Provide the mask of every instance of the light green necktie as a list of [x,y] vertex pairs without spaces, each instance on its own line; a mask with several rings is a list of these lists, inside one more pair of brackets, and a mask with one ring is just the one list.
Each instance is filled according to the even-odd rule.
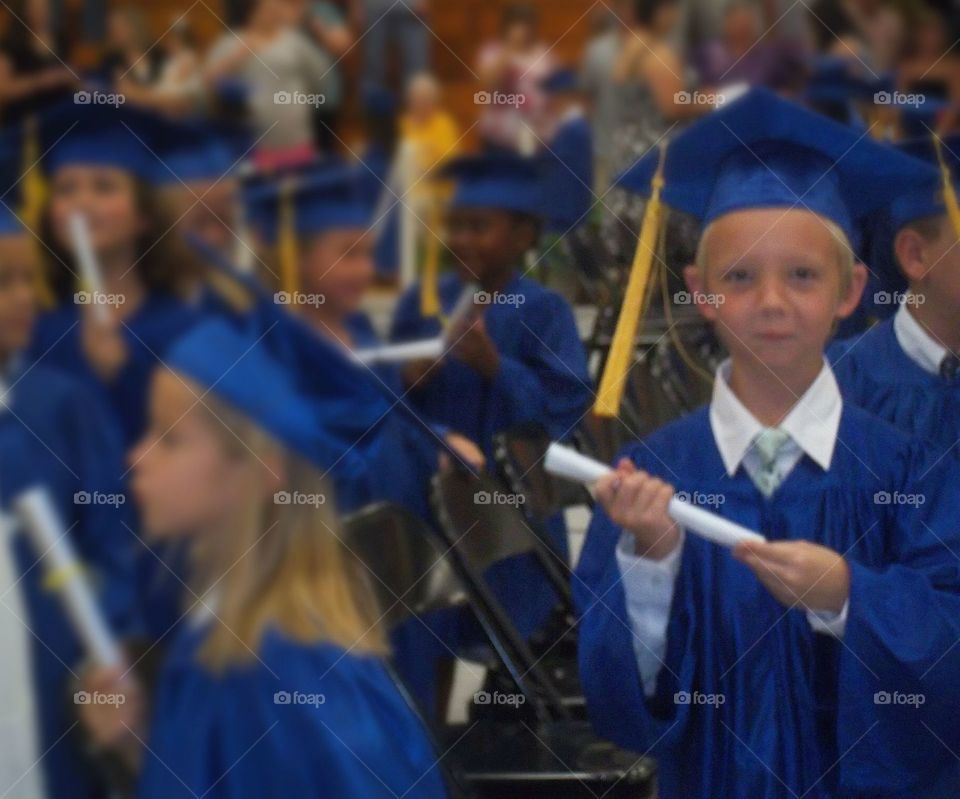
[[750,476],[758,489],[765,497],[770,498],[784,479],[786,470],[778,462],[778,455],[782,449],[791,439],[790,435],[779,428],[766,428],[758,434],[751,445],[758,458],[759,463]]

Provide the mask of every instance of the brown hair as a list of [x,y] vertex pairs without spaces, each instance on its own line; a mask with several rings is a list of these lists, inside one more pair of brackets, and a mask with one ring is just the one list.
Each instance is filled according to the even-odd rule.
[[[139,213],[147,222],[147,228],[136,245],[136,270],[148,291],[185,298],[203,273],[200,261],[173,228],[175,223],[169,204],[154,187],[135,177],[134,184],[135,203]],[[76,289],[76,271],[73,254],[58,244],[53,233],[48,208],[42,216],[40,227],[40,239],[48,245],[42,249],[44,274],[56,299],[62,301],[68,301]]]

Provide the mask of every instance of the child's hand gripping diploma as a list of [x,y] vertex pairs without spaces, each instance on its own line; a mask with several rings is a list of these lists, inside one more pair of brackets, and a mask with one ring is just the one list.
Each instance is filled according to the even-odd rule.
[[129,358],[129,350],[123,335],[121,320],[115,312],[109,311],[105,314],[94,313],[93,306],[84,306],[81,324],[81,338],[83,350],[96,374],[106,382],[113,382]]
[[682,528],[668,515],[668,505],[674,494],[674,488],[667,483],[637,468],[629,459],[624,458],[619,461],[615,470],[599,478],[596,483],[596,497],[612,521],[635,537],[636,555],[660,561],[674,551],[680,542]]
[[850,586],[850,569],[844,558],[834,550],[808,541],[752,542],[740,543],[734,550],[734,556],[750,568],[775,599],[787,606],[799,606],[809,611],[841,613],[848,599]]
[[492,380],[496,374],[499,367],[500,357],[495,344],[486,329],[483,315],[468,315],[466,318],[452,326],[447,337],[452,344],[451,352],[488,380]]
[[146,727],[143,691],[137,679],[125,667],[107,667],[95,666],[84,673],[81,679],[81,687],[87,701],[78,702],[77,706],[80,719],[97,749],[111,752],[120,757],[127,766],[134,770],[138,768],[146,734]]

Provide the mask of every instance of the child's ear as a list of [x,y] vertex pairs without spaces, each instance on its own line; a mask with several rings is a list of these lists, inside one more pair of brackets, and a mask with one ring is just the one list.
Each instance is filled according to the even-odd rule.
[[700,301],[699,298],[704,298],[706,295],[704,276],[699,266],[692,264],[687,266],[683,270],[684,280],[688,290],[694,299],[694,303],[701,315],[708,321],[713,321],[716,317],[716,304]]
[[849,287],[844,296],[841,297],[834,316],[838,319],[844,319],[848,317],[855,311],[858,306],[867,282],[867,270],[863,263],[858,262],[853,265]]
[[912,283],[922,278],[928,269],[925,256],[926,242],[923,236],[916,230],[908,226],[901,229],[897,234],[894,240],[894,250],[896,258],[902,272],[909,282]]

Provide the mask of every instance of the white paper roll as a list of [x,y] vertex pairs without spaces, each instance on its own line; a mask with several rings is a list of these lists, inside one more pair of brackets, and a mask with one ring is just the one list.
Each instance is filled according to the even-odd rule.
[[99,665],[107,667],[119,667],[123,661],[122,652],[103,616],[79,563],[69,538],[46,489],[35,487],[20,494],[13,502],[13,509],[21,521],[38,555],[43,561],[45,573],[49,575],[63,575],[63,581],[59,589],[65,610],[88,655]]
[[93,247],[86,217],[80,211],[75,211],[70,216],[68,221],[71,239],[75,255],[80,271],[83,287],[93,295],[92,302],[94,315],[101,322],[109,322],[109,310],[102,301],[105,293],[103,279]]
[[[766,541],[764,537],[752,530],[674,496],[670,501],[668,508],[669,515],[687,530],[723,546],[733,547],[743,541]],[[543,466],[548,473],[573,481],[590,484],[611,471],[610,467],[561,444],[554,442],[548,446]]]
[[369,366],[378,363],[400,363],[413,360],[424,359],[436,360],[445,352],[445,344],[443,338],[438,337],[431,339],[380,346],[355,351],[354,356],[361,363]]
[[478,284],[472,282],[465,284],[448,318],[446,325],[446,330],[451,330],[457,327],[463,320],[475,307],[475,297],[480,289]]

